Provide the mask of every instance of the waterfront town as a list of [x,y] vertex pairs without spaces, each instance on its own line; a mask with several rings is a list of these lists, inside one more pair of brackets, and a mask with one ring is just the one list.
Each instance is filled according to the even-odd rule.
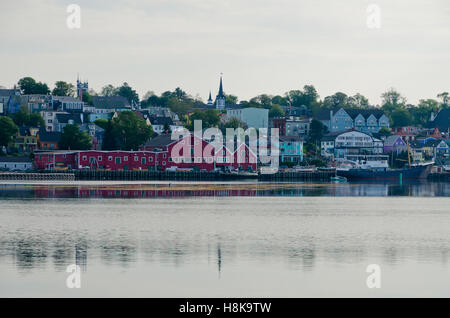
[[[46,84],[27,77],[20,79],[14,88],[0,88],[0,171],[94,170],[99,171],[216,171],[257,173],[264,164],[247,142],[231,147],[210,148],[211,140],[196,137],[193,132],[194,122],[201,119],[203,129],[215,127],[225,134],[226,128],[278,129],[279,171],[305,171],[335,167],[340,162],[352,159],[384,158],[390,168],[401,168],[408,165],[432,161],[436,172],[447,173],[449,169],[450,137],[450,96],[446,91],[431,99],[421,99],[418,105],[408,104],[406,98],[392,88],[382,94],[382,105],[373,105],[361,94],[350,96],[339,92],[321,99],[314,86],[310,85],[275,96],[263,94],[246,101],[238,101],[236,96],[225,93],[223,76],[219,80],[216,97],[209,91],[206,103],[199,98],[190,96],[180,88],[157,95],[150,91],[141,99],[127,82],[118,88],[108,84],[98,93],[89,88],[89,83],[78,78],[75,84],[58,81],[52,91]],[[193,148],[199,146],[203,155],[207,151],[208,156],[194,156],[190,159],[174,158],[172,150],[186,142]],[[173,132],[191,131],[190,136],[173,139]]]

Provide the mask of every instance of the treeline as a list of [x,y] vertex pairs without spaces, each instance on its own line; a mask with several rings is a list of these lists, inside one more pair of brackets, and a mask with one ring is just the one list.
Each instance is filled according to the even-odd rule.
[[[241,107],[256,107],[269,109],[269,117],[285,116],[283,106],[300,107],[304,113],[311,116],[316,116],[322,109],[349,108],[357,108],[366,109],[378,107],[382,109],[390,119],[392,126],[403,126],[408,125],[425,126],[429,119],[432,112],[437,113],[440,109],[450,107],[450,96],[448,92],[439,93],[435,98],[421,99],[417,105],[410,104],[399,92],[392,88],[381,95],[382,101],[381,105],[371,105],[367,97],[359,93],[352,96],[339,92],[321,99],[314,85],[306,85],[301,89],[287,91],[281,95],[261,94],[250,99],[240,101]],[[91,89],[87,93],[83,93],[83,101],[92,104],[92,95],[111,96],[124,96],[132,105],[140,103],[142,108],[153,107],[165,107],[178,114],[181,120],[188,122],[187,114],[204,107],[204,103],[199,96],[192,96],[178,87],[172,91],[165,91],[160,96],[149,90],[140,100],[138,93],[125,81],[121,86],[117,87],[110,84],[103,87],[98,93]],[[50,89],[46,83],[38,82],[29,76],[19,80],[19,86],[23,94],[50,94]],[[73,96],[75,92],[74,85],[61,81],[57,81],[52,91],[52,95],[67,96]],[[235,104],[239,101],[237,96],[225,93],[227,104]]]

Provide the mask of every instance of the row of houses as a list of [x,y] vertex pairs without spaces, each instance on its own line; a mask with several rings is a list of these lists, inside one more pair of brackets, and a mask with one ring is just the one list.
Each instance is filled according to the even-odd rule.
[[362,155],[399,154],[409,150],[412,156],[414,161],[421,161],[433,159],[445,159],[449,157],[450,151],[450,140],[442,138],[442,137],[437,127],[432,135],[423,137],[415,137],[414,140],[405,139],[401,134],[396,134],[378,138],[371,134],[359,131],[353,128],[345,131],[328,134],[321,139],[321,155],[326,158],[332,160],[338,160],[354,155]]

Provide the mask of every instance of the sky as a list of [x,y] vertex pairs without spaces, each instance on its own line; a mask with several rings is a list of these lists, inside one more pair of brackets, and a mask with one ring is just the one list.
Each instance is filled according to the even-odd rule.
[[[58,79],[74,83],[78,75],[89,82],[89,86],[98,92],[107,84],[120,85],[127,81],[142,97],[148,90],[158,94],[178,87],[206,101],[209,93],[217,94],[219,77],[222,72],[225,93],[236,95],[243,101],[262,93],[274,95],[313,84],[322,98],[340,91],[350,95],[360,93],[368,97],[371,104],[380,104],[380,94],[394,86],[410,103],[417,103],[419,99],[432,98],[444,91],[450,92],[450,0],[174,0],[16,0],[12,1],[0,0],[0,86],[11,87],[22,77],[29,76],[53,86]],[[70,3],[80,5],[81,28],[67,28],[67,7]],[[380,10],[379,28],[368,27],[367,19],[373,22],[374,11],[367,11],[370,4],[376,4]]]

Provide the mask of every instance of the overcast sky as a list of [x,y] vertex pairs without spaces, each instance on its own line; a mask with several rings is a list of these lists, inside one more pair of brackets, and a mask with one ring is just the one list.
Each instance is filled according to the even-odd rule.
[[[53,87],[56,80],[63,80],[75,83],[77,74],[88,80],[90,87],[98,91],[106,84],[119,85],[126,80],[141,96],[150,89],[158,94],[178,86],[194,96],[198,93],[205,101],[210,89],[213,95],[217,94],[219,74],[223,71],[225,92],[245,100],[261,93],[280,94],[292,89],[300,89],[306,84],[314,84],[322,98],[339,91],[352,95],[358,92],[368,97],[372,104],[380,104],[380,94],[393,86],[413,104],[422,98],[435,98],[438,93],[450,90],[450,0],[342,0],[120,0],[16,0],[12,1],[0,0],[0,86],[12,87],[21,77],[30,76]],[[81,29],[71,29],[66,26],[67,6],[70,2],[81,6]],[[367,6],[374,3],[381,8],[381,29],[367,28]]]

